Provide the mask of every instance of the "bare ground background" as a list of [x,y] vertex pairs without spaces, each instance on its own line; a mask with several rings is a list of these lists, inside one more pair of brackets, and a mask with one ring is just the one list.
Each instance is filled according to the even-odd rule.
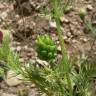
[[[53,21],[46,17],[42,16],[41,11],[42,13],[41,9],[48,5],[49,7],[48,1],[46,0],[20,0],[20,6],[18,6],[18,3],[14,2],[16,0],[0,0],[0,30],[6,31],[10,32],[11,36],[10,48],[15,52],[19,52],[18,53],[20,57],[20,62],[23,63],[27,62],[29,59],[33,59],[34,61],[35,62],[40,63],[44,62],[38,59],[37,55],[35,51],[35,41],[37,36],[41,34],[50,34],[55,42],[57,46],[58,57],[59,56],[60,56],[61,49],[59,44],[58,39],[55,33],[56,30],[53,28],[55,25]],[[96,42],[95,42],[93,47],[91,50],[91,46],[93,42],[93,38],[90,32],[88,34],[84,29],[83,23],[82,21],[78,15],[78,12],[81,7],[86,8],[87,12],[87,16],[85,17],[89,20],[91,20],[95,27],[96,25],[96,18],[92,20],[93,16],[96,17],[96,0],[76,0],[72,8],[68,13],[61,17],[61,25],[64,38],[67,51],[69,56],[74,54],[79,59],[81,54],[83,55],[81,56],[89,55],[92,59],[92,60],[96,65],[96,60],[95,62],[96,56]],[[9,84],[6,80],[1,81],[0,84],[0,96],[17,96],[18,92],[25,91],[25,90],[28,91],[29,95],[27,96],[36,96],[37,90],[36,92],[37,89],[34,84],[30,85],[30,84],[19,83],[19,85],[17,80],[15,86],[14,84],[10,86],[11,81],[9,79]],[[94,85],[94,88],[92,89],[96,89]],[[95,82],[94,80],[94,84],[95,86]]]

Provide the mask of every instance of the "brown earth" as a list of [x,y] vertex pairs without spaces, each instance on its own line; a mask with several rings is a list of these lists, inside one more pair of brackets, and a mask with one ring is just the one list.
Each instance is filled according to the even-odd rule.
[[[39,35],[46,34],[50,34],[57,45],[58,54],[60,54],[60,47],[59,45],[57,36],[56,36],[54,28],[50,28],[51,25],[49,23],[53,21],[49,18],[47,17],[42,15],[41,13],[41,9],[48,5],[49,6],[48,0],[16,0],[16,3],[15,0],[0,0],[0,29],[4,30],[8,30],[11,32],[12,36],[12,41],[10,44],[11,47],[13,51],[18,51],[19,54],[21,59],[20,59],[22,63],[27,62],[30,58],[35,60],[37,59],[37,55],[35,51],[35,41],[37,36]],[[86,8],[87,12],[87,16],[85,17],[89,20],[92,20],[92,22],[95,22],[95,19],[91,19],[94,17],[92,16],[96,17],[96,0],[76,0],[71,10],[61,18],[61,25],[65,42],[66,46],[65,44],[68,54],[70,55],[74,54],[75,55],[78,57],[79,60],[81,54],[83,56],[91,54],[90,55],[92,59],[96,63],[95,58],[96,60],[96,41],[94,44],[93,48],[91,48],[93,42],[93,38],[91,34],[92,33],[86,33],[85,29],[84,31],[84,26],[82,21],[78,15],[78,13],[79,9],[83,7]],[[18,85],[14,87],[10,87],[3,81],[1,82],[0,83],[0,96],[6,96],[3,94],[10,94],[7,96],[11,96],[11,94],[16,94],[13,96],[17,96],[18,92],[19,89],[23,89],[24,87],[29,90],[29,96],[37,96],[33,94],[37,93],[36,92],[36,88],[31,88],[31,85],[23,84]],[[22,6],[17,6],[20,4]],[[96,23],[94,23],[95,27],[96,25],[95,26]]]

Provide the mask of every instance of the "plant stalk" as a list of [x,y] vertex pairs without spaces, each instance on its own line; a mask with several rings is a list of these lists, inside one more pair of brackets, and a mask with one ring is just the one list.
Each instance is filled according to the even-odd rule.
[[64,74],[66,74],[67,84],[68,84],[69,92],[70,96],[74,95],[73,94],[72,86],[70,77],[69,72],[69,67],[68,58],[65,48],[64,41],[61,30],[60,21],[60,12],[59,14],[60,10],[58,7],[59,5],[58,4],[58,0],[54,0],[53,3],[54,1],[54,10],[53,8],[54,12],[54,17],[56,22],[57,30],[58,38],[60,42],[61,50],[62,56],[62,60],[63,64],[61,65],[62,71],[62,72],[65,71]]

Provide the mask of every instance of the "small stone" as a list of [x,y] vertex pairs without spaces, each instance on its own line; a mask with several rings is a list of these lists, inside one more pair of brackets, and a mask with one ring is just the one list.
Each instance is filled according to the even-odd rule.
[[56,41],[56,44],[59,45],[61,43],[58,41]]
[[[2,96],[17,96],[17,95],[5,93],[2,93]],[[1,96],[1,95],[0,94],[0,96]]]
[[30,59],[32,57],[32,53],[27,53],[27,55]]
[[3,20],[6,19],[6,18],[8,14],[6,12],[2,12],[4,13],[0,14],[0,16]]
[[94,52],[94,55],[96,55],[96,52]]
[[74,39],[73,38],[72,43],[76,43],[77,41],[78,40]]
[[17,18],[18,20],[19,17],[18,13],[17,15],[16,13],[15,18]]
[[0,10],[5,8],[6,7],[2,4],[0,4]]
[[43,93],[42,96],[47,96],[47,94]]
[[44,66],[48,66],[49,65],[48,62],[38,59],[35,61],[39,64],[37,65]]
[[67,44],[69,44],[71,40],[71,39],[72,38],[69,38],[63,41]]
[[22,63],[24,63],[24,59],[23,58],[19,58],[19,62]]
[[20,42],[14,41],[12,42],[12,46],[20,46],[22,44]]
[[63,39],[66,40],[69,38],[66,36],[64,36]]
[[92,11],[93,9],[92,5],[87,5],[86,9],[89,11]]
[[67,24],[69,23],[69,20],[67,19],[63,16],[59,18],[61,19],[60,20],[63,24],[63,22]]
[[32,48],[28,48],[28,50],[26,51],[30,52],[34,52],[34,49]]
[[44,66],[48,66],[49,65],[48,62],[44,61],[43,62]]
[[59,46],[61,45],[57,46],[57,52],[60,53],[61,53],[61,46]]
[[56,29],[57,28],[55,20],[54,22],[50,21],[49,24],[50,29],[51,28],[55,28]]
[[24,82],[19,79],[22,79],[22,76],[20,75],[16,75],[13,71],[9,70],[11,71],[8,71],[6,76],[4,76],[4,80],[8,86],[16,86],[22,83]]
[[16,47],[17,52],[20,52],[21,50],[21,46],[17,46],[17,49]]
[[32,35],[32,40],[36,40],[36,35]]
[[28,50],[28,46],[26,45],[22,48],[24,48],[24,50]]
[[94,20],[93,22],[92,20],[92,25],[96,26],[96,20]]
[[38,5],[36,8],[37,12],[41,7],[41,5]]
[[36,88],[36,86],[37,85],[33,84],[29,87],[34,88]]
[[85,43],[89,40],[85,38],[84,38],[80,38],[80,40],[84,43]]
[[71,33],[69,31],[67,34],[68,37],[72,37]]
[[17,45],[21,45],[21,43],[20,42],[16,42]]

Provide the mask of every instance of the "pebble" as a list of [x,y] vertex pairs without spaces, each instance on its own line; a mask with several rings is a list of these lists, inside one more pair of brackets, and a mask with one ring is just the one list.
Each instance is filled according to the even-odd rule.
[[48,66],[49,65],[48,62],[38,59],[36,61],[39,65],[44,66]]
[[69,38],[67,36],[63,36],[63,39],[66,40]]
[[89,11],[92,11],[93,9],[92,5],[87,5],[86,9]]
[[44,92],[42,95],[43,96],[47,96]]
[[78,40],[74,39],[73,38],[72,43],[76,43],[77,41]]
[[16,47],[17,52],[20,52],[21,50],[21,46],[17,46],[17,49]]
[[2,4],[0,4],[0,10],[4,9],[6,7]]
[[35,40],[36,40],[36,35],[32,35],[32,39]]
[[36,88],[36,86],[37,85],[33,84],[29,87],[34,88]]
[[67,20],[63,15],[61,18],[60,16],[60,20],[63,24],[64,23],[68,24],[69,22],[68,18]]
[[96,55],[96,52],[94,52],[94,55]]
[[59,45],[60,44],[59,40],[55,42],[57,43],[55,44]]
[[26,45],[22,48],[24,48],[24,50],[28,50],[28,46]]
[[84,43],[85,43],[89,40],[85,38],[84,38],[80,38],[80,40]]
[[34,49],[32,48],[28,48],[27,52],[34,52]]
[[67,35],[69,38],[72,37],[71,33],[69,32],[68,31]]
[[51,22],[53,21],[49,21],[49,27],[51,28],[55,28],[56,29],[57,28],[56,23],[55,21]]
[[21,43],[16,41],[12,41],[12,45],[15,46],[20,46],[21,44]]
[[30,58],[32,57],[32,53],[27,53],[27,57]]
[[5,12],[4,11],[1,15],[0,13],[0,16],[3,20],[7,18],[6,17],[9,15]]
[[71,40],[71,39],[72,38],[69,38],[63,41],[67,44],[69,44]]
[[96,25],[96,20],[92,21],[92,23],[95,27]]
[[2,93],[2,96],[17,96],[17,95],[5,93]]
[[57,46],[57,53],[60,53],[61,55],[61,46],[59,46],[61,45]]
[[11,86],[16,86],[24,82],[19,79],[22,79],[22,76],[21,75],[17,75],[11,70],[9,71],[8,71],[6,76],[4,76],[4,81],[5,81],[7,85],[13,87]]

